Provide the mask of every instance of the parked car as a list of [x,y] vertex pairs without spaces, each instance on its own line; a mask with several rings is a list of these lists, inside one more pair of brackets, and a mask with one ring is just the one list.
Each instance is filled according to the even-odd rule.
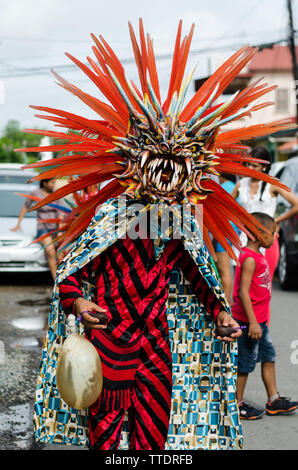
[[[278,267],[278,274],[281,288],[285,290],[289,289],[293,287],[298,287],[298,214],[285,221],[280,223],[279,239],[280,249],[280,255]],[[290,188],[292,192],[298,196],[298,157],[294,157],[285,162],[284,166],[278,171],[277,177],[286,185]],[[277,203],[276,215],[280,215],[290,208],[290,204],[278,194]]]
[[22,231],[11,231],[11,228],[15,227],[21,210],[25,202],[25,198],[15,194],[16,192],[28,194],[38,187],[36,184],[25,184],[29,179],[37,173],[31,170],[21,170],[21,165],[17,164],[0,164],[0,272],[45,272],[49,270],[44,250],[40,244],[30,244],[34,239],[36,235],[36,212],[31,212],[26,214],[22,222]]

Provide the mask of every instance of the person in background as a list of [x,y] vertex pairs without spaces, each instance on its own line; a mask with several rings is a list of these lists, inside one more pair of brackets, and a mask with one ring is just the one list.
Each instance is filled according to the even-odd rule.
[[[61,213],[56,209],[48,205],[47,205],[37,209],[37,220],[38,218],[37,227],[36,239],[47,233],[58,229],[58,225],[55,223],[44,223],[39,220],[46,219],[52,219],[61,218]],[[57,266],[57,257],[51,234],[39,242],[44,246],[50,272],[54,280],[55,279]],[[38,197],[43,199],[55,190],[55,178],[51,179],[47,179],[40,181],[40,187],[33,191],[30,195]],[[21,223],[26,213],[34,202],[33,200],[27,199],[20,213],[16,227],[12,228],[11,231],[16,231],[21,230]],[[53,236],[57,234],[56,232]]]
[[[216,264],[222,285],[224,291],[226,295],[228,302],[232,304],[232,291],[233,279],[231,267],[231,260],[229,255],[227,251],[214,239],[214,247],[217,259]],[[236,177],[233,175],[222,173],[219,177],[219,182],[224,190],[231,194],[234,189],[236,181]],[[239,234],[238,228],[233,224],[231,224],[235,231]]]
[[[256,212],[262,212],[267,214],[274,218],[276,209],[277,197],[279,194],[293,206],[285,213],[275,218],[277,224],[292,217],[294,215],[298,213],[298,199],[296,195],[290,191],[284,190],[276,186],[262,182],[256,179],[246,177],[239,180],[236,184],[231,194],[235,199],[239,198],[239,202],[249,213]],[[259,171],[269,173],[272,162],[272,158],[269,152],[263,147],[255,147],[250,153],[246,163],[246,167]],[[269,265],[270,275],[272,280],[279,258],[279,246],[277,232],[276,234],[273,245],[265,251],[265,256]],[[249,161],[249,157],[264,160],[269,164],[263,164]],[[246,242],[246,235],[243,238],[243,246]]]
[[272,288],[272,282],[267,261],[259,249],[263,247],[268,249],[274,242],[277,225],[273,218],[264,213],[257,212],[253,214],[259,222],[267,228],[270,233],[262,231],[263,239],[248,240],[247,244],[239,258],[239,265],[236,267],[234,289],[233,293],[234,301],[232,308],[232,315],[242,328],[242,334],[238,339],[238,363],[237,386],[237,397],[240,415],[241,419],[251,420],[261,418],[265,410],[258,409],[243,401],[243,396],[249,373],[253,372],[257,362],[261,362],[261,369],[262,379],[265,386],[268,398],[265,409],[268,415],[288,414],[294,412],[297,408],[298,403],[279,395],[276,383],[275,368],[276,354],[267,323],[269,314]]

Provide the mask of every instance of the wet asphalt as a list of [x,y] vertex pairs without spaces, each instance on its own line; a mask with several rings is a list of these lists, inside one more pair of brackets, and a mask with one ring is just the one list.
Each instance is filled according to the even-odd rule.
[[[52,280],[48,274],[36,275],[0,274],[0,450],[64,450],[66,446],[54,445],[42,445],[33,441],[32,418],[34,393],[43,339],[45,335],[52,288]],[[276,374],[279,391],[282,396],[288,396],[298,401],[298,289],[291,292],[282,292],[275,281],[272,300],[271,334],[277,353]],[[286,416],[264,416],[258,421],[243,422],[244,450],[298,450],[298,411],[293,414]],[[249,377],[244,399],[262,409],[266,401],[266,394],[261,379],[259,364],[256,369]],[[66,447],[74,450],[79,448],[73,447]]]

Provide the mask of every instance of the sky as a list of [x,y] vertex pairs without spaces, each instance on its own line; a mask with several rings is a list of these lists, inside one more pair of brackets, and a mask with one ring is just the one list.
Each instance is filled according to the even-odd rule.
[[[120,58],[124,60],[127,76],[134,80],[138,79],[136,67],[131,60],[133,56],[128,29],[128,20],[132,23],[137,34],[138,30],[138,18],[143,18],[145,29],[153,37],[162,96],[165,100],[170,75],[171,59],[158,56],[172,55],[179,20],[183,19],[183,32],[187,34],[193,22],[196,26],[191,48],[191,55],[187,68],[189,72],[194,64],[198,63],[194,78],[200,78],[215,70],[223,61],[244,44],[256,45],[261,43],[286,39],[288,34],[288,17],[285,0],[192,0],[149,0],[0,0],[0,135],[8,120],[18,120],[23,128],[51,128],[48,123],[35,117],[30,105],[50,106],[80,114],[88,118],[99,118],[75,97],[57,85],[49,69],[72,63],[63,53],[68,52],[84,62],[89,54],[93,57],[91,33],[103,36]],[[87,92],[102,99],[97,89],[81,71],[75,67],[59,73],[65,78]],[[298,0],[293,0],[294,22],[298,20]],[[193,86],[189,93],[193,94],[194,90]]]

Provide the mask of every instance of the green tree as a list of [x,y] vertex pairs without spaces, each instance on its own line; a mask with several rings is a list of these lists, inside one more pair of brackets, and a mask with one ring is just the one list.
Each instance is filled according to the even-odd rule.
[[7,122],[7,123],[3,131],[2,137],[0,139],[0,162],[11,163],[30,163],[35,161],[39,159],[39,153],[34,153],[16,152],[13,150],[17,148],[30,147],[34,147],[39,146],[42,136],[26,133],[21,130],[19,122],[15,120],[11,120]]
[[[40,159],[41,155],[37,152],[15,152],[14,150],[18,148],[35,147],[39,146],[43,137],[42,135],[31,134],[22,131],[19,122],[15,120],[9,120],[7,123],[0,138],[0,162],[5,163],[18,163],[25,164],[32,163]],[[51,145],[59,143],[60,144],[65,143],[67,140],[60,139],[58,140],[50,138]],[[59,152],[53,152],[53,158],[59,157]],[[71,133],[79,134],[79,131],[72,130]]]

